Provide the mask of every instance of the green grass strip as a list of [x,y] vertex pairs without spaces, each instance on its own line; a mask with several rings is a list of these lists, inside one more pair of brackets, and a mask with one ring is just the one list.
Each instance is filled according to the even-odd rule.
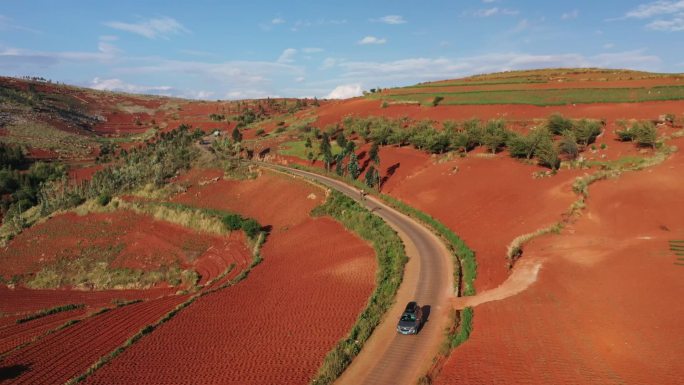
[[78,309],[85,307],[85,304],[68,304],[64,305],[55,307],[41,310],[35,313],[20,319],[16,320],[16,323],[19,324],[25,323],[33,320],[51,315],[62,312]]
[[375,98],[380,98],[398,101],[418,101],[428,106],[435,96],[441,96],[445,99],[439,104],[446,105],[478,105],[501,104],[521,104],[543,106],[551,106],[572,104],[577,103],[581,104],[600,103],[631,103],[649,101],[684,100],[684,86],[660,86],[649,88],[625,88],[593,89],[589,88],[581,89],[512,90],[495,90],[464,92],[433,92],[392,95],[381,95]]
[[324,204],[315,208],[312,212],[312,216],[320,216],[329,215],[341,223],[349,230],[371,243],[375,251],[379,269],[376,274],[376,288],[372,294],[366,307],[359,316],[348,335],[337,344],[325,357],[323,363],[311,384],[330,384],[336,380],[359,352],[393,302],[403,277],[404,268],[408,259],[405,253],[402,241],[394,230],[379,217],[375,215],[352,199],[337,191],[333,190]]

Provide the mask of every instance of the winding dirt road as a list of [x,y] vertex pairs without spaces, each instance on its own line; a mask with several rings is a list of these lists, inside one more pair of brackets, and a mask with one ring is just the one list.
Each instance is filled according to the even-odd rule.
[[[361,352],[338,380],[336,384],[389,384],[394,385],[407,384],[414,385],[419,377],[426,373],[438,351],[448,325],[453,291],[451,256],[440,239],[416,221],[371,197],[361,200],[357,189],[334,179],[305,171],[278,166],[261,164],[269,168],[285,170],[292,174],[313,180],[339,191],[361,203],[378,215],[397,231],[403,242],[409,259],[405,269],[404,278],[397,294],[396,301],[373,333]],[[396,332],[396,325],[406,303],[416,300],[428,316],[427,321],[418,335],[401,335]]]

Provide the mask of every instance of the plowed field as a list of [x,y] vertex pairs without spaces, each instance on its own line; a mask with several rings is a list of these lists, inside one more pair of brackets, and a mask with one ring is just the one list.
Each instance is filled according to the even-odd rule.
[[306,213],[322,200],[321,190],[278,174],[266,173],[255,180],[237,183],[224,181],[191,190],[182,198],[219,208],[228,208],[256,218],[273,229],[262,251],[264,261],[253,269],[247,280],[227,289],[200,298],[194,304],[90,377],[88,383],[111,383],[114,379],[126,383],[149,384],[157,383],[286,384],[300,384],[308,382],[321,364],[324,356],[349,329],[364,306],[373,288],[375,264],[372,248],[348,232],[339,223],[327,218],[312,219]]

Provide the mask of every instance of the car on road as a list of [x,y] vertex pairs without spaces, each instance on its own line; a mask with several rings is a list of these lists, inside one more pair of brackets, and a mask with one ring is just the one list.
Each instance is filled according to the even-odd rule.
[[422,315],[422,311],[420,306],[418,306],[417,302],[413,301],[407,304],[404,311],[401,316],[397,326],[397,332],[403,334],[417,334],[419,330],[421,325]]

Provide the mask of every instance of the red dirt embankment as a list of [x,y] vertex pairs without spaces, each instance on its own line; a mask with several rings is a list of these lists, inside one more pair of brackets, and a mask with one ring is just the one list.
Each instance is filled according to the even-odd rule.
[[[497,383],[566,384],[585,383],[672,384],[681,382],[682,370],[678,359],[684,355],[684,323],[684,307],[678,305],[684,292],[683,267],[675,264],[676,256],[669,249],[668,240],[684,240],[684,203],[679,195],[684,188],[681,170],[684,165],[684,156],[679,152],[661,165],[642,171],[625,174],[618,179],[601,181],[591,186],[587,208],[576,222],[557,236],[546,236],[533,241],[525,249],[523,260],[538,260],[543,264],[537,282],[517,296],[476,307],[473,333],[468,341],[452,353],[436,384],[482,384]],[[674,142],[682,149],[684,139]]]
[[338,223],[328,218],[309,218],[308,212],[325,198],[322,190],[283,175],[267,172],[255,180],[243,181],[221,181],[201,187],[194,187],[176,199],[183,202],[234,211],[259,220],[262,224],[272,226],[272,232],[262,250],[263,262],[254,268],[247,279],[233,287],[200,298],[189,308],[148,336],[89,378],[88,383],[110,383],[114,381],[142,384],[163,383],[199,383],[245,384],[258,383],[299,384],[308,382],[321,364],[324,356],[347,332],[364,306],[374,286],[375,263],[372,248],[348,232]]

